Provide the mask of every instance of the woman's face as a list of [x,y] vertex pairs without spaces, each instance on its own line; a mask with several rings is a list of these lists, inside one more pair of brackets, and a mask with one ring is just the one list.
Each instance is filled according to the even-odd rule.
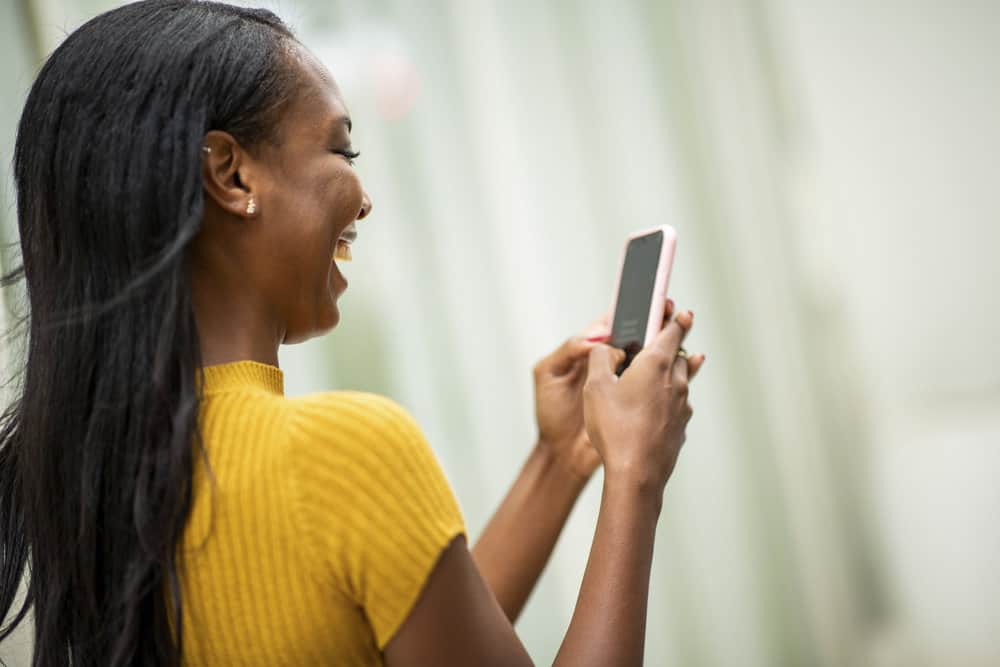
[[298,342],[332,329],[339,321],[337,298],[347,289],[347,281],[333,258],[339,242],[352,241],[356,222],[368,216],[372,204],[352,165],[351,122],[333,78],[303,48],[290,61],[300,69],[295,97],[279,121],[277,143],[262,143],[258,149],[242,156],[239,184],[252,194],[257,210],[241,222],[236,236],[246,270],[240,279],[240,290],[249,290],[256,307],[274,321],[286,344]]

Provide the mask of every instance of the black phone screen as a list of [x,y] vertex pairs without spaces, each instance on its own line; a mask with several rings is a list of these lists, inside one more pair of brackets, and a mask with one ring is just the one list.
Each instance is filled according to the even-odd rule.
[[617,371],[619,375],[628,367],[634,357],[643,347],[655,285],[656,274],[663,242],[663,231],[657,231],[650,234],[632,239],[627,246],[616,304],[610,344],[626,351],[626,359]]

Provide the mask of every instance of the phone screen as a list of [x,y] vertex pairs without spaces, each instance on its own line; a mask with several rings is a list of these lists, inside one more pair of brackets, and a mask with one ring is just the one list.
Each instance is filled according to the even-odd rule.
[[642,348],[645,339],[657,270],[663,242],[663,231],[656,232],[632,239],[627,247],[616,304],[610,344],[626,351],[626,359],[616,373],[620,375]]

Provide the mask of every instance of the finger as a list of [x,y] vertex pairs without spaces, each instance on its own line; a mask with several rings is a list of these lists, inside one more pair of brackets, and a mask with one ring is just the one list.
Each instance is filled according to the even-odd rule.
[[646,349],[656,353],[661,353],[671,360],[675,357],[680,346],[688,332],[693,325],[693,312],[688,310],[680,313],[656,336],[650,346]]
[[675,392],[677,392],[686,398],[690,378],[689,375],[689,368],[688,359],[682,356],[675,357],[671,370],[671,376],[670,380],[671,386]]
[[600,383],[613,382],[617,380],[615,372],[625,357],[625,351],[603,344],[595,344],[590,353],[588,363],[588,382]]
[[665,306],[663,319],[661,325],[661,329],[666,326],[672,318],[675,310],[675,302],[671,299],[667,297]]
[[577,335],[568,339],[543,362],[542,366],[555,375],[564,374],[576,364],[587,356],[595,343],[585,340]]
[[695,355],[690,356],[688,360],[688,377],[689,381],[694,379],[698,372],[702,367],[705,361],[706,357],[704,354],[700,353]]

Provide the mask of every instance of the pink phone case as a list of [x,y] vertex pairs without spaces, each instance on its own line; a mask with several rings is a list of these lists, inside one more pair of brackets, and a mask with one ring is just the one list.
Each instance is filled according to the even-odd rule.
[[667,293],[676,246],[677,236],[676,230],[667,224],[635,232],[628,237],[622,251],[617,278],[610,311],[611,315],[610,326],[614,323],[623,269],[629,243],[636,238],[648,235],[659,231],[663,231],[663,241],[657,267],[652,299],[643,346],[644,348],[650,344],[660,330],[664,313]]

